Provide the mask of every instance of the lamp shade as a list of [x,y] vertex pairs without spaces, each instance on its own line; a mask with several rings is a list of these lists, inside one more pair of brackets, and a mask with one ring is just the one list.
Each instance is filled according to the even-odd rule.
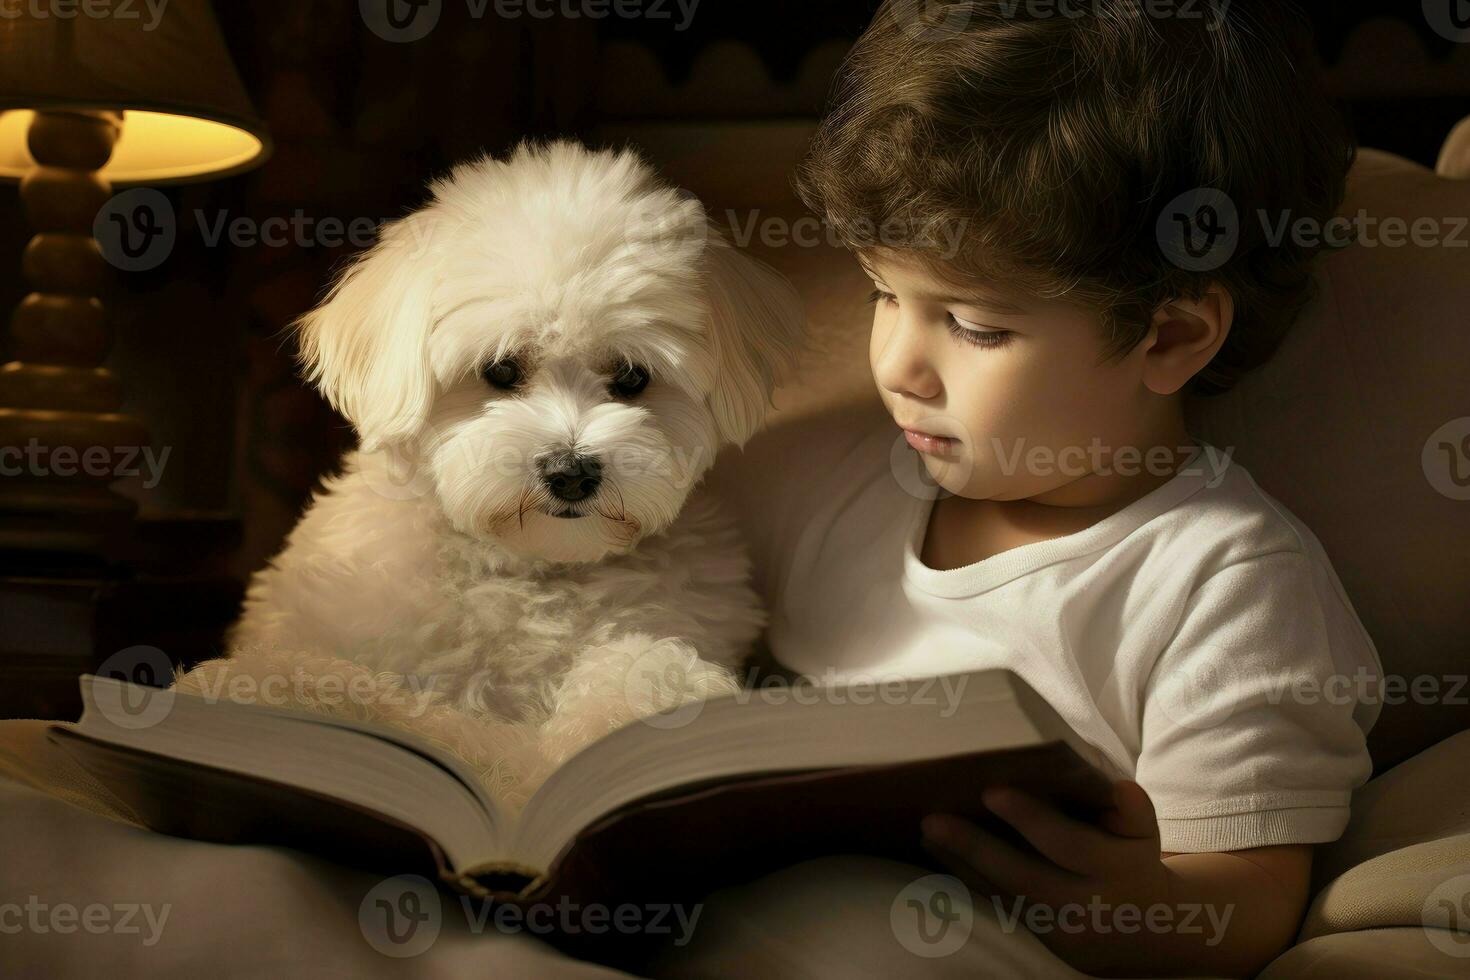
[[231,60],[208,0],[169,0],[166,4],[85,1],[37,3],[32,0],[0,0],[0,179],[20,179],[34,166],[27,144],[27,131],[36,110],[104,110],[124,112],[121,135],[101,175],[113,184],[166,184],[224,176],[247,170],[264,161],[271,149],[266,127],[253,108]]

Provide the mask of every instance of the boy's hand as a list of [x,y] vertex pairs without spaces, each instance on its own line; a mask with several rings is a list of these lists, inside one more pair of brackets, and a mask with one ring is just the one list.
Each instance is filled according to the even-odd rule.
[[1011,904],[1018,898],[1023,906],[1046,906],[1056,927],[1037,933],[1045,944],[1077,967],[1108,968],[1099,956],[1126,937],[1111,933],[1103,943],[1091,932],[1092,911],[1100,902],[1108,909],[1130,904],[1142,910],[1170,900],[1170,873],[1161,857],[1159,828],[1152,803],[1141,786],[1128,780],[1114,784],[1114,806],[1102,814],[1096,826],[1067,817],[1055,808],[1010,786],[987,789],[982,797],[987,807],[1021,834],[1040,853],[1032,855],[968,821],[949,814],[932,814],[922,821],[923,845],[978,895],[998,896],[1007,901],[1003,910],[1008,917],[1018,910]]

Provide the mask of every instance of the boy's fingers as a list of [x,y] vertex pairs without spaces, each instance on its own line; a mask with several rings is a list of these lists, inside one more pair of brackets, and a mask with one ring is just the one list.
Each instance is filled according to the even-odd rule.
[[974,896],[985,896],[1004,895],[1004,891],[964,859],[929,837],[924,837],[921,842],[924,849],[943,864],[957,878],[967,885]]
[[931,815],[923,820],[924,844],[937,849],[941,858],[952,857],[1006,894],[1023,896],[1029,899],[1065,894],[1075,880],[1074,876],[1045,860],[1026,854],[999,838],[968,821],[948,815]]
[[1023,792],[1007,787],[996,787],[985,791],[982,797],[988,807],[1018,831],[1037,851],[1060,867],[1077,874],[1090,875],[1105,871],[1115,863],[1118,841],[1095,827],[1068,817],[1053,807]]

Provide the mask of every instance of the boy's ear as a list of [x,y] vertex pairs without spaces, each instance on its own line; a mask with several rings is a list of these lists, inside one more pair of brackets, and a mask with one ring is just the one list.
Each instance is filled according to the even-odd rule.
[[1151,323],[1151,336],[1144,362],[1144,383],[1154,394],[1169,395],[1183,388],[1186,383],[1208,365],[1225,341],[1233,322],[1235,307],[1230,291],[1215,282],[1198,301],[1180,297],[1167,301],[1155,313]]
[[299,340],[299,357],[307,378],[357,430],[361,449],[370,452],[411,437],[425,420],[435,391],[426,345],[432,321],[432,297],[436,271],[429,240],[432,217],[419,212],[385,226],[376,244],[357,256],[339,276],[324,301],[294,324]]

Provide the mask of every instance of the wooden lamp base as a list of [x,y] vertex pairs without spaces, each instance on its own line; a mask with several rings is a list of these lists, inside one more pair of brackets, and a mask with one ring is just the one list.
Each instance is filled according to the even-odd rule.
[[10,346],[14,360],[0,366],[0,568],[55,567],[59,564],[106,565],[118,559],[137,508],[132,500],[110,489],[121,462],[149,440],[142,422],[119,412],[123,393],[117,378],[102,365],[112,340],[102,299],[113,275],[92,234],[97,214],[112,195],[110,183],[97,172],[109,161],[123,121],[120,112],[38,112],[28,132],[29,149],[37,165],[20,183],[20,196],[28,221],[37,232],[23,253],[23,272],[34,291],[23,299],[10,319]]

